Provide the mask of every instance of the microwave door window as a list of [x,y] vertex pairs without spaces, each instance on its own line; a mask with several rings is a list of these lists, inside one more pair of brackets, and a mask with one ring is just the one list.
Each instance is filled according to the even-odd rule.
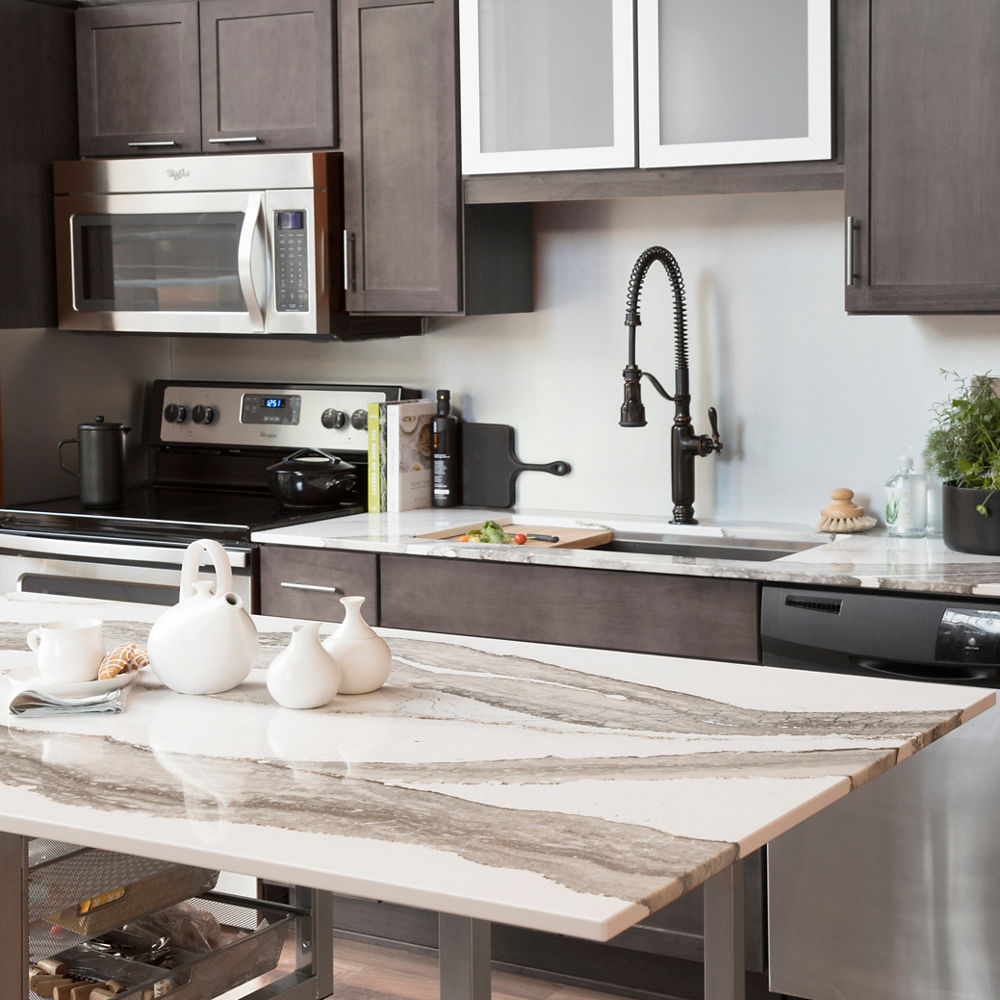
[[76,307],[81,310],[108,312],[246,312],[238,274],[238,249],[243,213],[221,213],[154,214],[74,216],[73,237],[76,250]]

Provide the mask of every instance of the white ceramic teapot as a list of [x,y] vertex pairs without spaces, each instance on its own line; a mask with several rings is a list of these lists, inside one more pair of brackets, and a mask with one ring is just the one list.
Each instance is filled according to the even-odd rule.
[[[255,663],[258,649],[258,638],[255,625],[245,609],[241,598],[232,592],[232,572],[228,555],[219,543],[209,538],[192,542],[187,548],[182,565],[179,603],[165,612],[152,627],[148,641],[150,668],[165,685],[183,694],[215,694],[234,688],[244,680]],[[211,582],[197,580],[202,552],[208,554],[214,565],[217,580],[213,594]]]

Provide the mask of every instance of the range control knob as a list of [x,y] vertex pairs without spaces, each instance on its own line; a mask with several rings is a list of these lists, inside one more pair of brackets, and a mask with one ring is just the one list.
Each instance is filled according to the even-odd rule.
[[192,418],[195,423],[203,424],[207,425],[213,423],[215,416],[215,412],[213,407],[199,404],[193,407],[192,414]]
[[344,427],[347,420],[347,416],[345,412],[334,408],[328,408],[321,414],[321,422],[323,426],[329,429],[339,429]]
[[186,421],[187,417],[187,409],[185,406],[171,403],[166,406],[164,412],[164,419],[170,423],[182,423]]
[[351,415],[350,421],[352,427],[359,430],[366,429],[368,425],[368,415],[366,409],[356,409]]

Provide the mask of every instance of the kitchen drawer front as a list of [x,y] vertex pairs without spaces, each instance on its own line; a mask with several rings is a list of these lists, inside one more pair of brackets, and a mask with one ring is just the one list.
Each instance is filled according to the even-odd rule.
[[116,981],[119,1000],[139,1000],[168,995],[177,1000],[211,1000],[275,969],[294,917],[260,900],[206,894],[186,899],[181,906],[168,908],[130,922],[126,936],[119,932],[118,939],[127,947],[151,948],[145,955],[122,959],[84,942],[53,953],[50,960],[63,967],[59,974],[65,977],[67,985]]
[[409,556],[381,556],[380,622],[383,626],[610,649],[758,663],[758,585],[751,581],[514,564],[503,564]]
[[362,613],[369,625],[378,624],[378,557],[372,553],[310,548],[264,545],[260,554],[260,583],[261,613],[267,615],[337,623],[343,620],[342,596],[358,595],[366,598]]

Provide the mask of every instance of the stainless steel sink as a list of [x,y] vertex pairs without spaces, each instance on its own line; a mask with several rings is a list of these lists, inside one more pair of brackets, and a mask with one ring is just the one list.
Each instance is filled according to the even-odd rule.
[[692,537],[679,534],[663,534],[617,533],[611,541],[592,550],[628,553],[646,553],[673,556],[766,562],[815,547],[822,542],[743,538],[709,537]]

